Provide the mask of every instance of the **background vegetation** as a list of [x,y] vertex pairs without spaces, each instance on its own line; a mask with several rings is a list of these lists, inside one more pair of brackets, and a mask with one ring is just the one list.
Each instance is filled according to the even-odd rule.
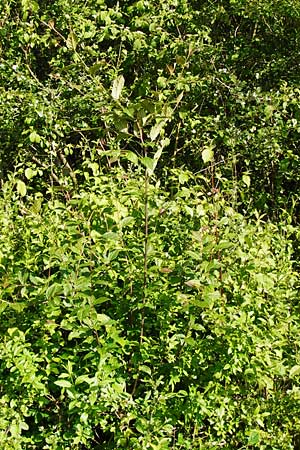
[[0,130],[1,214],[0,278],[1,282],[0,442],[2,450],[21,449],[81,450],[96,449],[152,449],[156,450],[247,449],[300,449],[300,338],[298,257],[299,173],[299,42],[300,9],[297,1],[199,1],[155,0],[141,1],[3,0],[0,7],[0,100],[2,119]]

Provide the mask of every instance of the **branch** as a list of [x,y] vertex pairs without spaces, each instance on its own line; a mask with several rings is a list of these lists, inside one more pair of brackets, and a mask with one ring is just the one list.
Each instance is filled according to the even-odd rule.
[[58,151],[58,155],[64,166],[68,169],[69,173],[70,176],[72,180],[74,185],[76,186],[77,185],[77,181],[76,176],[73,170],[67,160],[65,156],[62,152],[63,151]]
[[[33,155],[32,157],[33,161],[37,163],[40,166],[47,170],[48,170],[48,166],[41,161],[36,157]],[[61,187],[62,185],[57,175],[53,172],[52,167],[51,170],[50,177],[51,177],[53,181],[57,182]],[[33,148],[35,149],[34,146]]]

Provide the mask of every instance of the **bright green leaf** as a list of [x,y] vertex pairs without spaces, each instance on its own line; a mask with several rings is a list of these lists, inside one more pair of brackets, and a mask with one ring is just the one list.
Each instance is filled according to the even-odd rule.
[[23,430],[27,430],[25,431],[29,430],[29,427],[27,423],[22,421],[21,423],[20,421],[20,429]]
[[148,169],[151,171],[153,171],[154,170],[155,160],[149,157],[145,157],[141,159],[141,163]]
[[139,365],[139,370],[146,373],[151,376],[151,369],[150,367],[145,365],[141,365],[140,367]]
[[30,168],[26,168],[25,171],[25,177],[29,180],[33,178],[36,174],[37,172],[35,171]]
[[72,385],[68,380],[62,379],[60,379],[56,381],[53,383],[59,386],[59,387],[68,388],[72,387]]
[[259,443],[260,441],[260,435],[259,431],[255,430],[251,430],[249,434],[248,441],[249,445],[255,445]]
[[53,283],[47,288],[46,293],[45,295],[47,299],[49,299],[54,298],[54,297],[63,293],[63,289],[62,285],[61,285],[57,283]]
[[214,153],[211,147],[206,147],[202,152],[202,158],[204,163],[207,163],[213,160],[214,156]]
[[292,378],[300,374],[300,365],[296,365],[292,367],[290,371],[290,377]]
[[17,180],[17,191],[20,196],[24,197],[26,195],[27,191],[27,189],[25,183],[21,180]]
[[251,179],[249,175],[247,174],[243,174],[242,179],[245,184],[248,188],[250,187]]
[[110,322],[111,322],[111,318],[108,316],[104,314],[97,314],[97,321],[102,325],[104,325]]
[[36,131],[32,131],[29,136],[29,138],[30,142],[35,143],[40,143],[41,139],[41,137]]
[[127,151],[125,155],[126,159],[132,162],[133,164],[138,165],[138,157],[135,153],[131,151]]
[[8,303],[6,301],[0,300],[0,314],[5,311],[6,307],[7,309]]

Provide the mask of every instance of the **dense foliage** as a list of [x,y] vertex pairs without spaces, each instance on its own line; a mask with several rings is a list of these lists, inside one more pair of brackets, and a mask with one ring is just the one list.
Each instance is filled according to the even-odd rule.
[[[2,448],[46,448],[52,449],[95,448],[145,449],[234,448],[238,447],[291,449],[300,425],[298,414],[300,366],[297,354],[300,336],[297,279],[291,260],[290,226],[280,227],[262,222],[258,216],[248,222],[225,203],[219,193],[207,200],[201,180],[182,172],[173,174],[174,192],[169,196],[153,179],[148,186],[148,222],[145,236],[145,195],[142,174],[114,172],[95,175],[67,205],[54,199],[46,202],[37,197],[24,203],[16,197],[13,209],[4,198],[2,208],[2,308],[1,378],[2,382],[1,437]],[[5,195],[11,196],[8,182],[4,188]]]
[[[117,161],[128,151],[143,153],[141,140],[150,133],[151,127],[160,124],[157,132],[170,139],[160,163],[175,166],[184,164],[194,172],[204,168],[201,154],[204,150],[209,160],[214,152],[214,162],[222,169],[224,189],[242,190],[243,207],[255,206],[273,215],[281,208],[291,207],[299,189],[299,72],[298,68],[300,8],[294,0],[193,2],[184,0],[130,1],[117,2],[100,0],[83,2],[60,0],[50,2],[29,0],[4,0],[1,6],[1,52],[0,77],[2,87],[0,100],[3,113],[1,135],[1,170],[4,175],[21,162],[21,170],[28,165],[43,173],[43,183],[55,179],[56,185],[64,174],[74,183],[86,158],[98,158],[105,153],[110,161]],[[111,88],[114,82],[116,89],[112,96]]]
[[219,1],[155,0],[141,1],[3,0],[0,6],[0,102],[2,113],[0,148],[1,193],[0,298],[0,441],[2,450],[44,449],[55,450],[127,449],[157,450],[244,449],[289,450],[300,448],[300,351],[299,283],[297,262],[299,167],[299,39],[300,9],[296,1]]

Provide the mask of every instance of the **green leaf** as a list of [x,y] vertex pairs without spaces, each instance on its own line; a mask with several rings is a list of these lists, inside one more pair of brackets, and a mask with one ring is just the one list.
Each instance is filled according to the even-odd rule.
[[5,311],[6,307],[7,309],[8,303],[6,301],[0,300],[0,314]]
[[146,373],[151,376],[151,369],[150,367],[145,365],[141,365],[140,367],[139,365],[139,370]]
[[183,184],[189,181],[190,177],[188,173],[181,172],[179,175],[179,183],[182,184]]
[[74,32],[72,31],[71,31],[68,36],[66,42],[67,48],[75,51],[77,47],[78,41],[78,40]]
[[158,87],[161,88],[165,88],[167,84],[167,78],[160,76],[159,78],[158,76],[157,83]]
[[101,63],[97,63],[93,64],[91,67],[90,66],[88,70],[91,75],[94,75],[101,70],[102,67],[103,69],[103,64]]
[[93,382],[93,378],[92,380],[88,375],[81,375],[77,377],[75,381],[75,385],[78,385],[84,383],[91,384]]
[[164,138],[160,141],[160,145],[162,149],[163,149],[168,146],[170,145],[170,140],[167,136],[166,138]]
[[41,137],[36,131],[32,131],[29,136],[29,139],[31,143],[40,143],[41,139]]
[[63,289],[62,285],[61,285],[57,283],[54,283],[48,287],[45,295],[47,299],[50,299],[54,297],[63,293]]
[[114,100],[118,100],[120,97],[122,90],[124,86],[125,80],[123,76],[121,75],[120,75],[113,81],[112,90],[111,94]]
[[145,157],[141,159],[141,163],[148,169],[152,172],[154,170],[155,164],[155,160],[149,157]]
[[112,319],[108,316],[104,314],[97,314],[97,321],[102,325],[104,325],[110,322],[111,322]]
[[202,158],[204,163],[207,163],[213,160],[214,156],[214,153],[212,147],[206,147],[202,152]]
[[249,445],[255,445],[259,443],[260,441],[260,435],[259,431],[255,430],[251,430],[249,435],[248,440]]
[[122,133],[128,133],[128,124],[127,120],[126,120],[122,118],[115,118],[114,123],[117,130]]
[[29,180],[33,178],[37,173],[36,171],[35,171],[30,168],[26,168],[25,171],[25,177]]
[[118,257],[119,253],[119,251],[117,248],[116,250],[110,251],[107,256],[108,263],[109,262],[110,262],[114,260]]
[[70,341],[70,340],[78,338],[83,334],[85,333],[85,330],[81,329],[83,330],[78,329],[77,330],[71,331],[68,336],[68,340]]
[[27,423],[22,421],[21,423],[20,421],[20,429],[23,430],[29,430],[29,427]]
[[109,232],[104,233],[102,237],[104,238],[102,239],[109,240],[114,240],[114,241],[118,240],[119,236],[117,233],[109,231]]
[[242,180],[248,188],[250,187],[251,179],[249,175],[247,174],[243,174],[242,179]]
[[157,140],[156,139],[160,134],[164,127],[166,122],[164,119],[153,126],[150,131],[150,137],[151,141]]
[[142,45],[142,40],[140,39],[135,39],[133,44],[133,48],[135,51],[139,51],[141,49]]
[[60,379],[56,381],[53,383],[59,386],[59,387],[68,388],[72,387],[72,385],[68,380],[62,379]]
[[31,274],[30,273],[29,278],[30,282],[35,285],[40,285],[45,283],[46,281],[47,280],[40,277],[35,276]]
[[138,165],[138,157],[135,153],[131,151],[127,151],[125,155],[126,159],[132,162],[133,164]]
[[272,105],[267,105],[264,110],[266,118],[269,119],[271,117],[272,117],[274,110],[274,106]]
[[17,191],[20,196],[24,197],[26,195],[27,191],[26,184],[21,180],[17,180]]
[[124,218],[120,221],[120,226],[123,227],[130,225],[132,225],[135,221],[134,217],[132,216],[128,216]]
[[92,229],[90,233],[91,239],[95,242],[96,242],[100,239],[98,238],[101,238],[101,234],[97,231],[93,229],[93,231]]
[[21,312],[26,308],[27,304],[24,302],[12,302],[14,303],[9,303],[10,308],[11,308],[19,313]]
[[15,438],[19,436],[20,432],[20,428],[17,423],[12,423],[9,428],[9,433],[10,431],[11,436]]
[[161,145],[155,153],[154,156],[154,170],[158,162],[161,157],[163,149],[163,148]]
[[300,374],[300,365],[296,365],[292,367],[290,371],[290,377],[292,378]]

